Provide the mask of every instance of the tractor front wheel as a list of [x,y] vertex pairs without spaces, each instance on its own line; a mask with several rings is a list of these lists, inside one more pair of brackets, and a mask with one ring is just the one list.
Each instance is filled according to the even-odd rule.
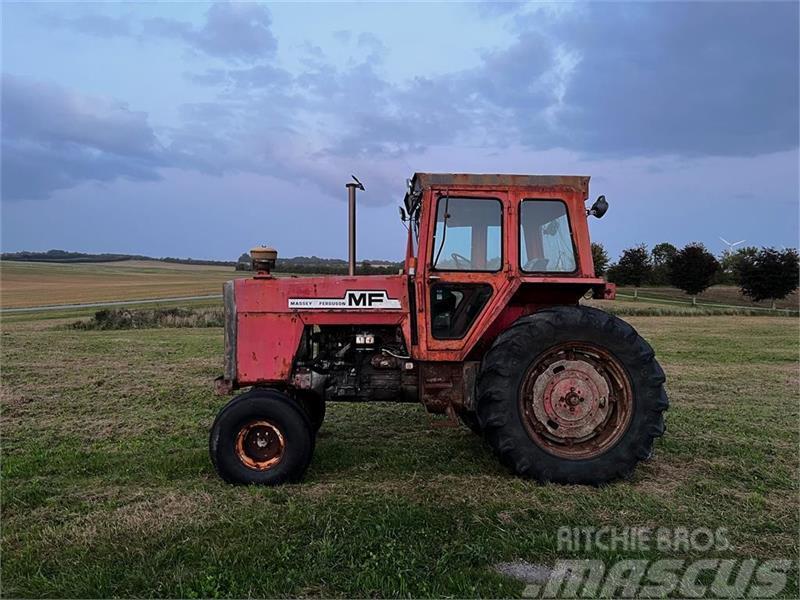
[[311,460],[314,443],[314,431],[307,415],[295,401],[277,390],[265,389],[255,389],[238,396],[232,400],[220,411],[213,424],[209,442],[210,457],[217,473],[228,483],[271,485],[300,481]]
[[665,378],[652,349],[629,324],[603,311],[583,306],[566,306],[546,309],[517,321],[496,340],[484,358],[478,381],[478,418],[488,441],[503,462],[519,475],[541,481],[599,484],[630,475],[638,462],[650,456],[655,438],[662,435],[665,429],[663,413],[669,405],[663,386]]

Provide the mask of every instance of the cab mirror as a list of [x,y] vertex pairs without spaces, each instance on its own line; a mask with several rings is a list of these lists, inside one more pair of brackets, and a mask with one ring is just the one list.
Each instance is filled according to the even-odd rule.
[[597,199],[593,204],[587,213],[597,218],[602,218],[607,211],[609,207],[608,203],[604,195],[600,195]]

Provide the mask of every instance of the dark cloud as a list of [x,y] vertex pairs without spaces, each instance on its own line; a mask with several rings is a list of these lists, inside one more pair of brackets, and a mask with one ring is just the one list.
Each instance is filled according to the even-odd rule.
[[175,38],[182,40],[195,49],[208,55],[221,58],[248,61],[260,60],[274,55],[277,45],[277,41],[271,30],[271,15],[265,6],[251,3],[224,3],[214,3],[206,13],[206,21],[200,29],[186,22],[172,19],[158,18],[148,19],[143,22],[144,34],[148,35]]
[[798,147],[798,5],[794,3],[685,3],[599,4],[584,5],[561,14],[521,13],[516,18],[516,41],[506,48],[485,53],[481,64],[470,70],[414,80],[404,85],[389,84],[378,77],[374,58],[345,71],[323,66],[297,77],[305,92],[325,100],[327,108],[345,118],[343,132],[327,149],[341,154],[390,156],[415,152],[433,143],[474,142],[497,147],[519,143],[534,149],[564,148],[592,156],[748,156]]
[[[710,155],[752,155],[794,148],[798,146],[798,3],[717,3],[592,4],[564,19],[551,32],[553,44],[575,49],[579,55],[574,71],[565,75],[564,92],[553,126],[544,131],[533,117],[541,104],[535,95],[524,89],[516,98],[496,103],[511,110],[520,124],[522,142],[534,147],[556,145],[593,154],[634,156],[668,154],[689,156]],[[524,43],[527,28],[523,18],[518,45]],[[513,69],[513,60],[503,70]]]
[[2,151],[2,195],[5,200],[47,197],[53,190],[71,187],[86,181],[109,181],[119,178],[142,180],[159,179],[158,168],[165,164],[165,156],[144,113],[131,111],[123,104],[77,95],[58,86],[36,82],[5,74],[2,80]]

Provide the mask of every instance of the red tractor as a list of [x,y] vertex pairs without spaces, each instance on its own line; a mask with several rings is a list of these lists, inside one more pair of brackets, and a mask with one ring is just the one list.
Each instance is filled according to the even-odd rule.
[[300,480],[309,465],[328,401],[388,401],[421,402],[429,412],[449,415],[485,438],[502,462],[518,475],[546,482],[599,484],[629,475],[639,461],[650,457],[655,437],[662,436],[668,402],[663,386],[665,377],[651,347],[629,324],[602,310],[580,305],[582,296],[613,300],[615,288],[595,275],[586,216],[601,217],[609,207],[602,195],[587,211],[588,177],[416,173],[409,182],[400,216],[409,228],[405,264],[400,274],[355,276],[355,195],[359,182],[348,183],[350,206],[350,276],[272,277],[276,251],[263,247],[252,252],[254,277],[225,283],[225,368],[216,385],[219,393],[250,387],[220,410],[211,430],[210,455],[217,472],[227,482],[271,485]]

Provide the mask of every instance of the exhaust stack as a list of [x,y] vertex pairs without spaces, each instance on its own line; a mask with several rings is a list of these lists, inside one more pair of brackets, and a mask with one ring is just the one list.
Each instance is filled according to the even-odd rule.
[[348,190],[348,214],[349,218],[348,225],[348,245],[349,249],[348,256],[348,272],[349,276],[354,276],[356,268],[356,188],[365,191],[363,184],[353,175],[351,175],[353,182],[348,182],[346,186]]

